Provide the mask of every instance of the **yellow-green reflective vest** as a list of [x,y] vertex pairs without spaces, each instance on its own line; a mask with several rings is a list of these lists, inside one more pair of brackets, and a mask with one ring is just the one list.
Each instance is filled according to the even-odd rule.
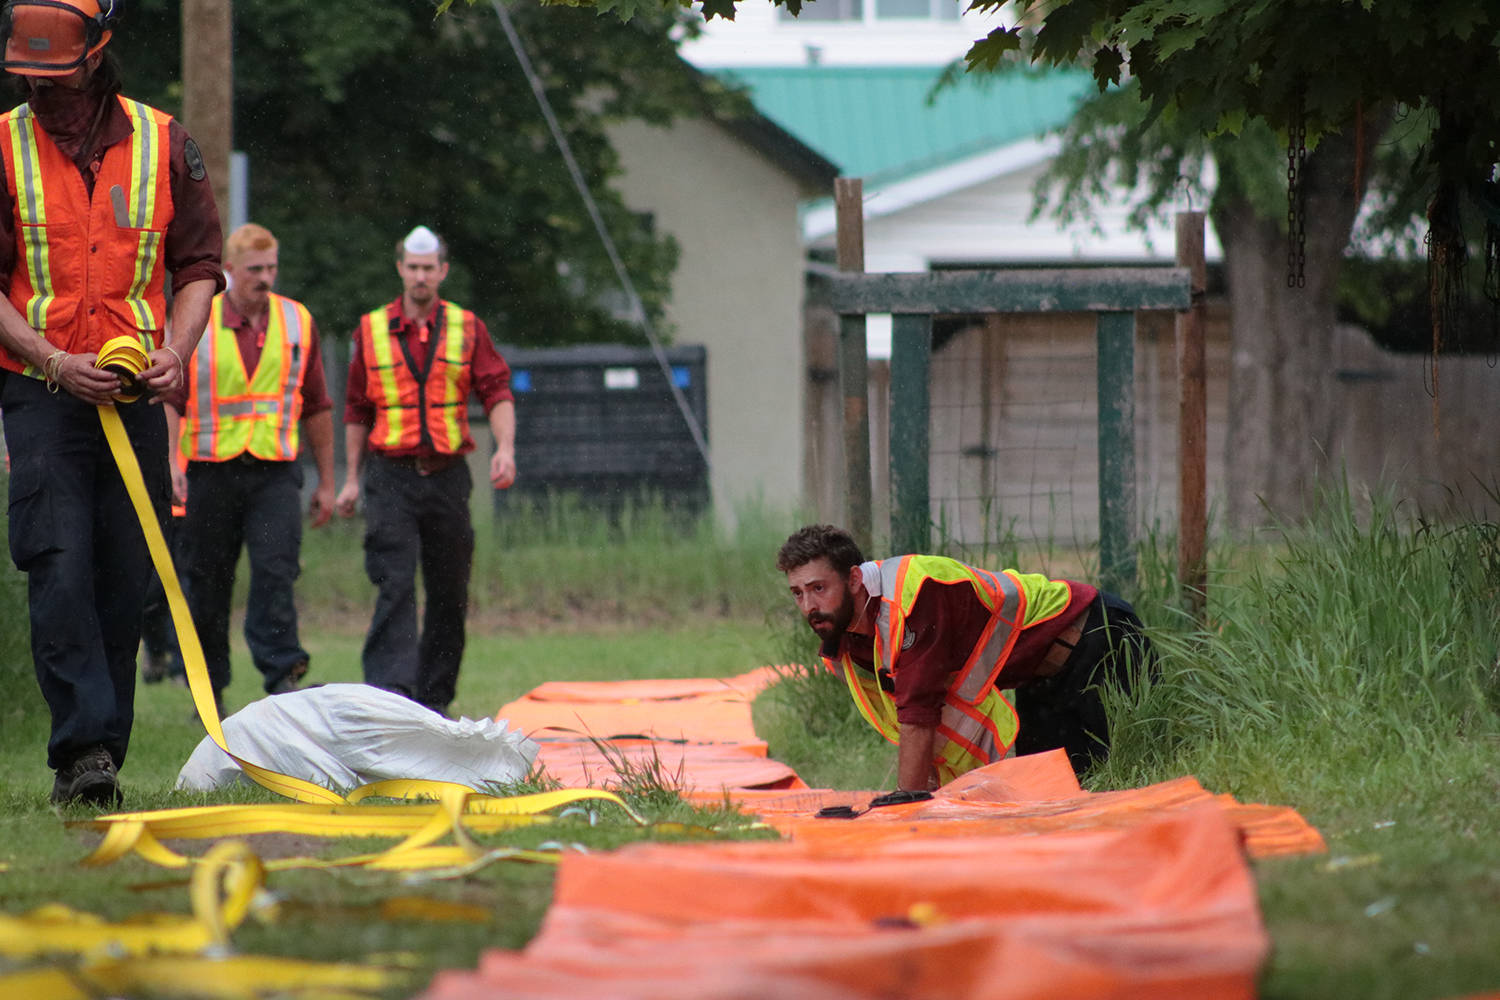
[[224,462],[247,452],[258,458],[271,461],[291,461],[298,456],[303,387],[314,323],[305,305],[274,293],[269,295],[269,314],[263,349],[253,374],[247,374],[234,331],[223,323],[224,293],[213,298],[208,326],[190,362],[187,405],[180,433],[181,449],[190,461]]
[[1015,710],[994,685],[1024,625],[1056,615],[1070,601],[1071,589],[1065,581],[1053,581],[1040,574],[1021,574],[1009,569],[996,574],[943,556],[909,555],[877,562],[880,594],[874,642],[874,673],[858,667],[844,651],[838,665],[862,714],[883,737],[898,744],[900,729],[894,699],[879,684],[879,671],[886,667],[893,677],[898,670],[907,617],[924,583],[930,580],[946,584],[968,583],[991,614],[989,623],[962,665],[954,673],[943,705],[933,761],[942,784],[970,770],[1002,759],[1015,739],[1019,728]]

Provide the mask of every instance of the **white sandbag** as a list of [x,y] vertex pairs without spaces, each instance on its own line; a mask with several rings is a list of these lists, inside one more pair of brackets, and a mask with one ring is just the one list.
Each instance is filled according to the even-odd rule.
[[[502,721],[446,718],[402,696],[364,684],[329,684],[260,699],[223,720],[226,743],[237,756],[259,766],[344,792],[378,780],[415,778],[454,782],[484,792],[525,778],[538,752],[538,745]],[[177,789],[208,790],[246,779],[238,765],[206,735],[179,773]]]

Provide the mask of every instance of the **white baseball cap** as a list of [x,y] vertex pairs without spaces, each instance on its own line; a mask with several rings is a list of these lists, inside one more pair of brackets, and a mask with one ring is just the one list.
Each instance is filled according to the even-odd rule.
[[406,253],[415,254],[437,253],[441,249],[438,237],[433,231],[423,225],[418,225],[406,235],[403,241],[403,248]]

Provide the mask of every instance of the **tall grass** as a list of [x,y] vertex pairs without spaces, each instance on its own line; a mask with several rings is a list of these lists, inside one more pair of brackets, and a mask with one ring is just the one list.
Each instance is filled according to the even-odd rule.
[[[476,491],[474,506],[476,549],[470,589],[472,611],[481,620],[516,627],[576,628],[610,624],[632,627],[693,618],[759,617],[782,598],[783,584],[774,572],[775,551],[800,521],[793,515],[750,506],[737,512],[733,528],[719,524],[711,514],[690,515],[651,498],[625,502],[613,518],[566,494],[545,505],[515,504],[496,512],[486,491]],[[352,521],[305,533],[299,594],[324,610],[351,615],[357,622],[373,605],[373,590],[363,573],[361,522]]]
[[[1161,679],[1128,695],[1111,692],[1114,753],[1094,781],[1119,786],[1191,770],[1223,790],[1283,801],[1353,802],[1404,774],[1420,783],[1440,759],[1493,747],[1500,736],[1500,637],[1494,626],[1500,611],[1500,535],[1493,524],[1414,522],[1387,496],[1356,504],[1347,488],[1328,491],[1308,524],[1283,526],[1273,557],[1240,572],[1221,565],[1212,574],[1207,624],[1201,628],[1160,602],[1146,608],[1163,666]],[[1142,559],[1145,592],[1163,594],[1168,561],[1156,553]]]

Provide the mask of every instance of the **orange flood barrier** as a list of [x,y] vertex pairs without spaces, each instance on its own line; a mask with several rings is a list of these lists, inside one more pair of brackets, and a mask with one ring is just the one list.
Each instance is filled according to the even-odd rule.
[[[757,786],[750,770],[717,769],[734,748],[724,736],[749,729],[749,700],[774,676],[761,671],[718,682],[635,682],[619,685],[547,685],[499,714],[538,737],[541,726],[588,727],[596,736],[617,735],[619,721],[632,721],[625,745],[678,748],[689,797],[710,802],[732,801],[782,832],[782,841],[692,845],[643,844],[600,855],[565,855],[552,907],[538,936],[521,952],[489,951],[474,972],[444,972],[431,984],[426,1000],[489,998],[744,998],[994,1000],[1066,997],[1251,997],[1268,946],[1245,856],[1321,850],[1322,839],[1294,810],[1245,804],[1206,791],[1190,776],[1142,788],[1092,794],[1082,791],[1061,751],[1002,761],[953,781],[930,800],[871,808],[874,793]],[[573,765],[561,742],[543,749],[543,760]],[[826,806],[844,806],[852,818],[818,818]],[[740,705],[740,723],[706,705]],[[764,751],[751,735],[746,761]],[[616,706],[607,698],[612,687],[627,703]]]
[[756,694],[778,677],[775,667],[766,667],[736,677],[592,682],[548,682],[501,708],[496,717],[527,733],[540,747],[537,763],[566,786],[604,787],[619,780],[619,762],[638,767],[659,764],[659,770],[689,792],[722,801],[724,789],[783,789],[807,787],[789,767],[766,757],[766,744],[755,736],[749,710]]

